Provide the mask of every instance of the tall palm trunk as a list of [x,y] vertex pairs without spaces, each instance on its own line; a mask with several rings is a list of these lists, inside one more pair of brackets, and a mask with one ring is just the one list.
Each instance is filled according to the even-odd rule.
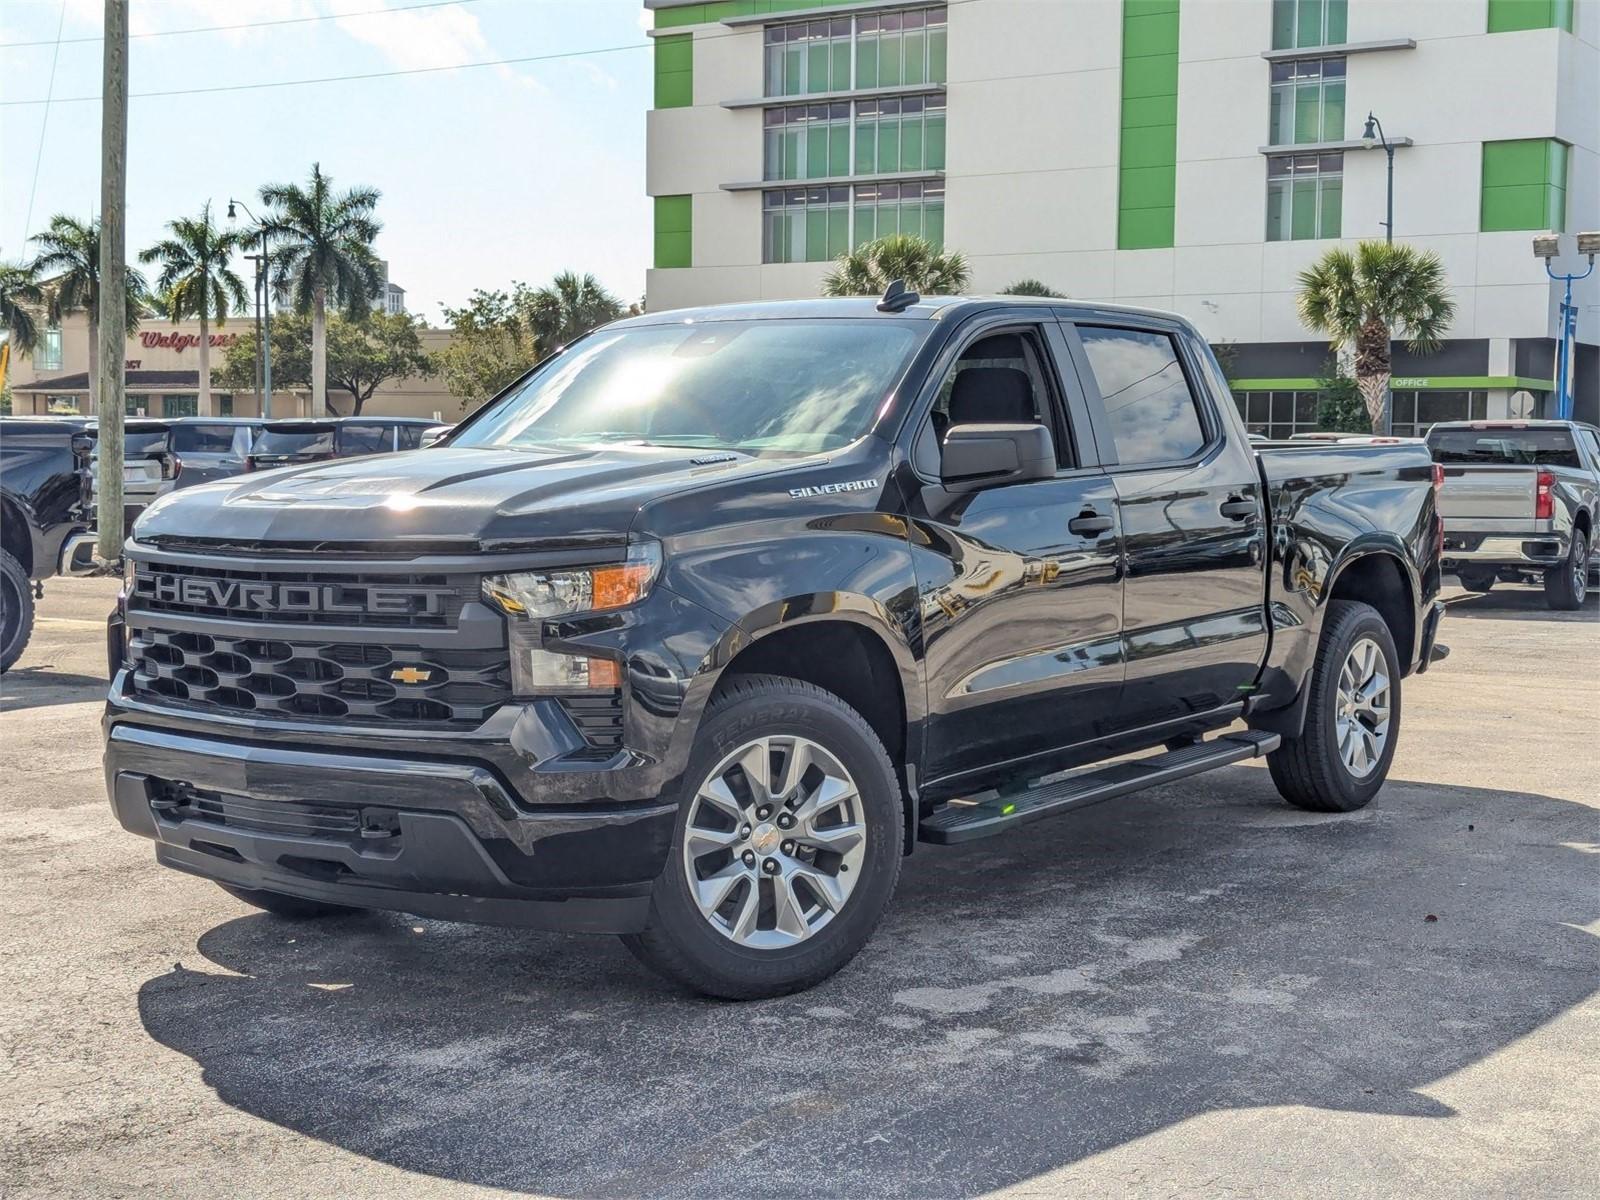
[[323,417],[328,416],[326,366],[326,290],[321,285],[313,290],[311,363],[312,387],[312,417]]
[[217,415],[213,411],[211,392],[209,326],[206,314],[202,309],[200,317],[197,414],[206,417]]
[[1373,433],[1383,435],[1386,431],[1386,412],[1391,374],[1391,331],[1385,323],[1374,318],[1367,321],[1361,326],[1356,338],[1354,367],[1357,386],[1366,408]]
[[88,311],[92,315],[88,316],[88,374],[89,408],[96,416],[100,416],[99,391],[99,355],[98,320],[93,314],[95,310],[92,306]]

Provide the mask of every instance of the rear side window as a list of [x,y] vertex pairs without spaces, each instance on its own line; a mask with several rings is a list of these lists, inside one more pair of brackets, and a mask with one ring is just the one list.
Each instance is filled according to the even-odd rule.
[[1436,429],[1430,432],[1427,442],[1435,462],[1443,464],[1580,466],[1577,448],[1569,431],[1561,428],[1517,428],[1491,426],[1480,429]]
[[191,425],[186,424],[176,426],[173,431],[175,449],[180,453],[203,453],[226,454],[233,450],[236,426],[227,425]]
[[402,425],[397,427],[398,441],[398,449],[404,450],[417,448],[421,446],[422,437],[426,427],[419,425]]
[[1207,442],[1200,416],[1171,335],[1150,331],[1079,325],[1078,330],[1100,393],[1121,466],[1151,464],[1183,460],[1199,452]]
[[392,427],[378,424],[342,425],[337,432],[336,453],[341,456],[353,456],[386,452],[392,449]]

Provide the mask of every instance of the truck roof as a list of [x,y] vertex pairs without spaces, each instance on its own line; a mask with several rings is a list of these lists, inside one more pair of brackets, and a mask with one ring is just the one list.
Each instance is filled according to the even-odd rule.
[[649,313],[615,322],[611,327],[736,320],[850,318],[949,320],[990,309],[1039,308],[1070,316],[1125,314],[1160,317],[1188,326],[1188,320],[1176,313],[1142,307],[1044,297],[998,295],[994,296],[924,296],[901,312],[885,313],[878,309],[878,296],[814,298],[736,303],[675,309]]

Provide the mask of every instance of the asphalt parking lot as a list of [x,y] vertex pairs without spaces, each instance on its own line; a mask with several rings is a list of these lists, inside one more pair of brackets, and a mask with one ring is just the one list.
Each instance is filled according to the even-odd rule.
[[811,993],[743,1006],[688,998],[643,972],[616,941],[505,931],[374,914],[294,926],[246,908],[207,883],[156,868],[148,844],[116,828],[102,795],[98,718],[110,581],[51,582],[32,647],[0,686],[0,1196],[244,1195],[833,1196],[1119,1195],[1592,1196],[1600,1088],[1600,771],[1595,756],[1600,630],[1594,598],[1580,614],[1549,614],[1536,590],[1504,587],[1479,598],[1450,588],[1449,660],[1406,686],[1401,746],[1390,783],[1368,811],[1316,817],[1283,806],[1260,767],[1236,767],[964,848],[918,848],[876,941],[842,974]]

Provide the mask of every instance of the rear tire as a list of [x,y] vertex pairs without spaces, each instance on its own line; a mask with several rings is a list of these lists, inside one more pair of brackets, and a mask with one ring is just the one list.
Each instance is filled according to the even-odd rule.
[[882,743],[869,724],[840,698],[808,683],[774,675],[734,678],[710,704],[694,742],[668,864],[653,888],[646,930],[622,939],[631,952],[656,973],[710,997],[744,1000],[782,995],[814,986],[843,967],[868,941],[888,905],[900,868],[905,830],[898,780]]
[[0,551],[0,672],[8,671],[21,656],[29,641],[35,618],[35,604],[31,581],[19,562],[8,552]]
[[357,908],[330,904],[260,889],[249,889],[227,884],[217,883],[221,889],[238,900],[281,918],[296,920],[302,920],[352,914],[363,911]]
[[1544,589],[1548,608],[1558,611],[1572,611],[1580,608],[1587,594],[1589,544],[1581,529],[1573,529],[1567,562],[1547,570],[1544,577]]
[[1462,587],[1469,591],[1480,593],[1487,593],[1492,589],[1497,580],[1497,573],[1492,569],[1471,569],[1463,568],[1457,572],[1458,579]]
[[[1398,741],[1401,713],[1400,664],[1388,627],[1376,610],[1363,602],[1331,601],[1308,687],[1310,692],[1304,727],[1298,737],[1284,739],[1280,748],[1268,756],[1269,771],[1280,795],[1293,806],[1315,812],[1350,812],[1366,806],[1384,784]],[[1383,717],[1380,731],[1376,716],[1379,675],[1382,679]]]

